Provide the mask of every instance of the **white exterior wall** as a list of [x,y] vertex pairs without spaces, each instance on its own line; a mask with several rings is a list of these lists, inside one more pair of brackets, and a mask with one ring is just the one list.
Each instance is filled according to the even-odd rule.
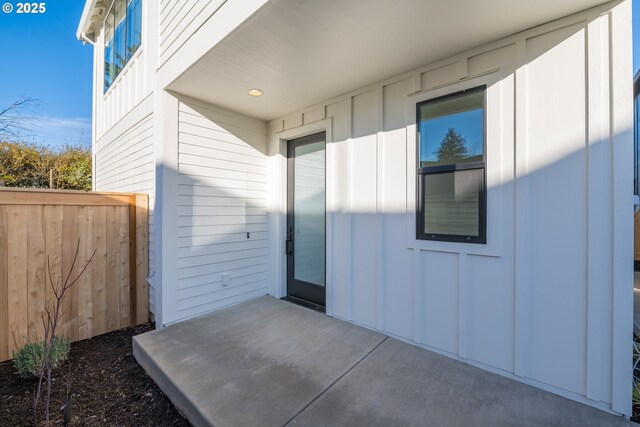
[[[286,295],[286,267],[283,246],[286,224],[286,140],[327,130],[327,314],[354,322],[484,368],[600,408],[630,414],[631,266],[631,183],[615,177],[631,177],[632,142],[630,138],[631,72],[629,60],[610,50],[610,45],[629,47],[629,2],[616,5],[611,12],[601,8],[575,15],[376,84],[270,122],[270,237],[271,293],[277,297]],[[419,101],[487,83],[487,135],[488,241],[486,245],[415,241],[415,104]]]
[[140,46],[121,72],[108,89],[104,92],[104,35],[102,30],[96,34],[96,41],[94,47],[94,73],[95,77],[94,86],[94,141],[99,140],[113,127],[153,92],[153,83],[155,72],[156,61],[155,49],[157,48],[155,24],[157,20],[155,16],[157,12],[154,2],[148,1],[142,1],[142,42]]
[[202,25],[209,17],[215,13],[218,9],[227,0],[161,0],[160,5],[160,40],[159,49],[160,65],[164,64]]
[[[267,188],[266,123],[192,101],[184,100],[179,104],[178,121],[177,274],[177,317],[168,321],[180,320],[268,293],[267,272]],[[229,284],[223,284],[221,276],[224,272],[229,275]]]
[[159,22],[157,26],[157,40],[159,44],[156,57],[158,61],[157,73],[154,77],[157,87],[164,89],[204,55],[214,46],[226,37],[247,19],[268,2],[268,0],[235,0],[231,1],[223,0],[163,0],[154,2],[159,9],[157,15]]
[[[99,35],[95,50],[96,85],[94,115],[96,189],[149,192],[152,201],[157,195],[159,221],[150,230],[150,273],[156,262],[157,296],[151,283],[150,304],[160,312],[161,326],[267,293],[279,297],[285,295],[286,274],[283,243],[286,217],[286,139],[327,130],[327,314],[369,327],[458,359],[604,409],[629,414],[632,275],[631,270],[631,166],[631,63],[609,46],[626,47],[630,42],[630,2],[618,3],[611,12],[603,6],[409,72],[283,117],[268,124],[189,99],[177,98],[162,90],[266,1],[164,0],[160,2],[144,1],[143,45],[106,95],[102,93],[102,49]],[[483,83],[489,84],[487,157],[488,209],[488,245],[467,245],[414,241],[415,102]],[[229,273],[230,285],[222,286],[222,273]],[[148,164],[155,165],[155,175],[148,175]],[[126,157],[130,167],[117,163]],[[152,160],[147,159],[151,140]]]
[[[104,138],[94,145],[94,168],[95,180],[94,189],[98,191],[107,191],[145,193],[149,195],[149,261],[150,275],[155,265],[154,228],[155,185],[155,163],[153,129],[153,115],[147,115],[128,129],[107,143]],[[149,306],[152,314],[155,309],[155,290],[151,283],[149,289]]]
[[[145,193],[149,195],[149,274],[153,275],[155,264],[155,237],[154,228],[155,188],[155,133],[153,94],[153,79],[155,75],[157,40],[156,22],[157,9],[154,2],[143,1],[142,28],[142,44],[106,92],[104,90],[104,40],[102,32],[97,33],[94,48],[93,129],[93,189],[97,191],[111,191]],[[149,305],[151,313],[155,313],[155,289],[152,281],[149,285]]]

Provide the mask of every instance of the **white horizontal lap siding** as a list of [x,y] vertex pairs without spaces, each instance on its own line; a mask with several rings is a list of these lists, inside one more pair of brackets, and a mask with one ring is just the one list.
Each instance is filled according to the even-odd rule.
[[[267,202],[266,131],[266,124],[225,111],[180,103],[178,133],[178,251],[178,318],[182,319],[267,293]],[[230,282],[227,286],[222,285],[222,274],[229,274]]]
[[[150,275],[155,264],[153,223],[154,225],[155,177],[155,165],[153,127],[153,116],[149,115],[133,125],[123,133],[111,140],[101,139],[95,146],[95,191],[109,191],[143,193],[149,195],[149,261]],[[150,311],[154,313],[155,289],[150,284],[149,289],[149,301]]]
[[[611,129],[609,119],[616,106],[608,90],[625,83],[608,77],[612,61],[609,36],[615,29],[605,6],[551,23],[328,101],[270,122],[272,150],[286,156],[279,144],[281,130],[294,139],[296,126],[302,126],[301,135],[308,131],[305,113],[324,110],[331,123],[332,141],[328,141],[327,160],[329,222],[327,288],[328,313],[409,340],[425,347],[600,408],[627,408],[629,392],[614,380],[619,368],[613,359],[614,322],[627,317],[614,304],[613,225],[613,142],[625,129]],[[487,246],[415,241],[413,186],[416,180],[414,159],[415,137],[406,133],[415,116],[415,100],[457,91],[484,80],[487,85]],[[273,164],[275,174],[287,175],[285,162]],[[286,213],[283,200],[274,192],[273,204]],[[285,236],[272,235],[279,253]],[[624,14],[624,4],[609,6]],[[615,402],[615,392],[625,397]],[[631,263],[631,252],[623,254]]]
[[210,16],[214,14],[226,0],[165,0],[161,2],[160,11],[160,44],[159,48],[160,60],[161,65],[174,54],[200,27]]

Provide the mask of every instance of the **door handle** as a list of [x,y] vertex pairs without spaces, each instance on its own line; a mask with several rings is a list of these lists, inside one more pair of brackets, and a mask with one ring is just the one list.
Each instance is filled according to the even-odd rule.
[[292,232],[290,229],[287,234],[287,238],[285,242],[285,254],[288,256],[292,255],[293,251],[293,239]]

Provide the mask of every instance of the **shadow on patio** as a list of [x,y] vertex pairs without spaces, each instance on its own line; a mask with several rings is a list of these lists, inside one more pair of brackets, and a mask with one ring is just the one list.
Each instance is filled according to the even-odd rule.
[[368,426],[466,426],[549,425],[576,426],[631,425],[624,419],[414,346],[358,326],[335,319],[289,303],[266,296],[133,338],[134,356],[172,401],[194,425],[238,426],[329,425]]

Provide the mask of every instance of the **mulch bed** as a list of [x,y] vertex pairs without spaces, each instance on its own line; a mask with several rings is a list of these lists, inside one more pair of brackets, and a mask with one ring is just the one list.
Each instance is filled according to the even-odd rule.
[[[168,399],[137,363],[132,354],[132,336],[154,329],[150,323],[113,332],[72,344],[68,361],[54,372],[52,384],[51,425],[62,425],[62,417],[59,409],[62,405],[66,395],[65,376],[69,375],[69,367],[71,367],[71,389],[73,414],[70,426],[190,426]],[[11,362],[0,363],[0,426],[13,426],[32,425],[32,404],[36,380],[25,380],[17,374]]]

